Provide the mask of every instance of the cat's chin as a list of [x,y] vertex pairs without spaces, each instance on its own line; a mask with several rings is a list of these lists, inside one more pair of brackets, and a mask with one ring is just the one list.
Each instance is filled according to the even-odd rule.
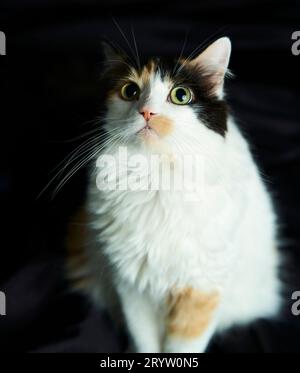
[[137,130],[137,135],[148,138],[149,137],[155,136],[157,137],[158,135],[155,130],[151,127],[147,125],[145,126],[141,129],[138,132]]
[[145,127],[143,128],[137,132],[137,135],[144,145],[154,146],[160,143],[160,138],[156,131],[154,129],[147,127]]
[[151,131],[140,133],[138,134],[139,142],[143,149],[150,153],[151,154],[164,154],[169,156],[174,153],[173,152],[169,145],[156,133],[152,130],[149,130]]

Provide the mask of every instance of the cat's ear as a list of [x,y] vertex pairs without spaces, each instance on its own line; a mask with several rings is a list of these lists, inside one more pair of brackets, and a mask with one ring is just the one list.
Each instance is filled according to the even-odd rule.
[[125,60],[126,56],[123,50],[115,45],[111,42],[106,40],[103,40],[101,44],[102,44],[102,50],[105,62],[110,65],[116,64]]
[[226,37],[222,37],[213,43],[208,47],[200,54],[190,62],[192,65],[197,67],[205,76],[206,74],[213,94],[214,94],[222,98],[223,94],[223,90],[224,80],[225,75],[228,71],[228,67],[231,51],[231,44],[230,39]]

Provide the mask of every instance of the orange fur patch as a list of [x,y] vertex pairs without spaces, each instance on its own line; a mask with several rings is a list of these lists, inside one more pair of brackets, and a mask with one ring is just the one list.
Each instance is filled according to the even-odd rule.
[[142,88],[146,86],[149,83],[151,75],[153,74],[155,66],[154,62],[151,59],[143,68],[141,71],[137,71],[134,69],[132,69],[131,73],[127,79],[133,81],[138,84],[140,88]]
[[142,86],[145,86],[149,83],[151,75],[153,74],[155,65],[154,66],[154,62],[150,60],[147,65],[143,68],[142,72],[139,77],[140,82],[142,83]]
[[107,99],[109,100],[113,99],[116,95],[120,95],[120,91],[123,85],[129,82],[130,81],[134,82],[142,89],[149,83],[151,76],[153,73],[155,68],[155,64],[153,60],[150,60],[143,68],[141,71],[137,71],[136,69],[132,68],[128,75],[123,77],[119,82],[114,89],[108,91],[107,95]]
[[153,117],[149,122],[150,127],[154,129],[157,133],[159,136],[163,137],[169,135],[173,130],[173,122],[168,118],[164,116],[160,115],[155,115],[157,116],[153,116]]
[[167,333],[172,336],[189,339],[201,336],[208,326],[212,318],[214,312],[219,302],[219,294],[216,292],[209,294],[207,294],[191,288],[187,288],[181,291],[171,294],[168,301],[169,309],[167,317]]

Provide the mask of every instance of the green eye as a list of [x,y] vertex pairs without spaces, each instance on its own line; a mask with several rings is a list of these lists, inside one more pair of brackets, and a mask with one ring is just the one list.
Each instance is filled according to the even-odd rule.
[[172,89],[170,96],[171,102],[177,105],[185,105],[191,102],[192,98],[192,94],[189,88],[179,86]]
[[140,93],[140,90],[137,84],[132,82],[128,83],[127,83],[122,87],[120,92],[121,96],[124,100],[131,101],[138,98]]

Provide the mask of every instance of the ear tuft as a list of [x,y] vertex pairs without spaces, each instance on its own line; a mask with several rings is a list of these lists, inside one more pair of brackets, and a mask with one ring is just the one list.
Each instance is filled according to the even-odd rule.
[[221,97],[223,96],[223,87],[225,74],[227,73],[231,51],[231,43],[229,37],[222,37],[213,43],[208,47],[200,54],[190,62],[194,66],[195,66],[205,72],[207,72],[207,76],[210,77],[213,88],[213,93]]

